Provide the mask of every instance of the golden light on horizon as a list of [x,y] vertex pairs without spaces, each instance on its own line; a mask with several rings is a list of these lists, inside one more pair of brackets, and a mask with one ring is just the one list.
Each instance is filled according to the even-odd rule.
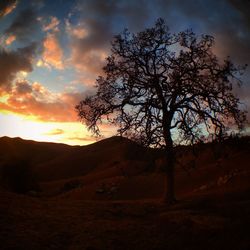
[[24,139],[47,142],[52,142],[63,143],[71,145],[86,145],[95,142],[95,138],[91,137],[89,132],[87,130],[81,123],[77,122],[46,122],[38,121],[35,117],[19,115],[7,112],[1,112],[0,115],[1,124],[0,133],[0,137],[4,136],[15,137],[20,137]]

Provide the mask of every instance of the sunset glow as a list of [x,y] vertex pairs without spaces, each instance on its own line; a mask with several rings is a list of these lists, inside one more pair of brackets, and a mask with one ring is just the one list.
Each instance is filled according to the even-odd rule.
[[7,114],[0,114],[1,124],[0,136],[21,137],[25,139],[41,141],[53,142],[64,143],[72,145],[84,145],[95,142],[95,138],[88,136],[84,136],[88,133],[86,129],[82,124],[74,122],[69,123],[65,122],[56,123],[50,122],[44,122],[38,121],[34,118],[30,117],[11,114],[5,113]]

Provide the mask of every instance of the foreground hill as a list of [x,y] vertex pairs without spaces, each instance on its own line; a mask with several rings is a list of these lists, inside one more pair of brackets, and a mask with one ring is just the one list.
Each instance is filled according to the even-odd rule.
[[[109,176],[125,176],[131,174],[133,175],[152,170],[154,160],[160,153],[159,151],[144,148],[129,140],[121,137],[112,137],[87,146],[70,146],[62,144],[38,142],[27,140],[23,140],[20,138],[12,138],[4,137],[0,139],[0,170],[6,168],[8,173],[8,168],[19,169],[18,172],[23,171],[30,171],[29,175],[32,175],[42,186],[56,186],[60,189],[64,184],[72,179],[85,177],[88,174],[92,174],[92,178],[106,178]],[[19,173],[16,173],[15,178],[18,179]],[[58,187],[56,182],[60,183]],[[2,171],[0,171],[0,178]],[[29,169],[27,170],[27,164]],[[91,182],[91,178],[88,180]]]
[[[165,179],[159,163],[162,158],[161,150],[146,149],[125,138],[119,137],[113,137],[85,146],[71,146],[53,143],[46,143],[3,137],[0,141],[0,171],[7,160],[12,163],[4,169],[12,167],[11,173],[20,168],[15,175],[14,183],[23,178],[24,183],[29,182],[31,177],[33,178],[29,187],[25,191],[34,189],[39,185],[39,196],[61,195],[66,199],[107,200],[131,200],[160,198],[163,192]],[[222,144],[213,143],[197,145],[193,154],[193,148],[184,146],[176,148],[178,164],[176,170],[176,188],[178,197],[184,197],[190,194],[214,190],[218,192],[224,189],[244,189],[248,187],[249,170],[247,166],[250,161],[250,137],[231,139]],[[29,165],[29,172],[24,175],[19,174],[24,169],[27,173],[26,165]],[[20,166],[16,163],[21,161],[24,166]],[[33,185],[35,180],[37,182],[37,186]],[[2,182],[7,178],[3,177]]]
[[157,164],[161,158],[161,151],[147,150],[124,138],[115,137],[87,146],[81,147],[33,142],[7,138],[0,139],[2,163],[14,155],[18,160],[26,158],[37,175],[40,188],[40,192],[27,192],[23,194],[14,193],[4,186],[0,187],[0,235],[1,249],[71,249],[100,250],[104,249],[117,250],[135,249],[152,250],[184,250],[216,249],[225,250],[250,250],[249,230],[250,216],[250,171],[249,167],[250,157],[250,138],[236,138],[221,144],[204,144],[196,147],[194,156],[191,148],[187,147],[176,148],[179,164],[176,170],[176,186],[177,196],[180,200],[177,204],[169,207],[162,203],[161,199],[164,188],[164,175]]

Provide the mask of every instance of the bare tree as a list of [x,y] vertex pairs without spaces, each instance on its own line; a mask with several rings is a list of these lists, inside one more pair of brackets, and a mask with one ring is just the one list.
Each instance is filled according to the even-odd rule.
[[96,94],[87,97],[77,105],[76,109],[81,120],[96,135],[100,134],[99,126],[104,120],[117,125],[119,134],[137,141],[147,147],[161,147],[165,149],[167,162],[166,171],[167,186],[165,196],[166,202],[170,203],[175,200],[174,187],[174,168],[175,164],[173,136],[177,137],[179,142],[193,144],[211,135],[220,139],[233,124],[236,129],[241,129],[246,118],[245,112],[241,111],[239,99],[232,93],[233,86],[242,84],[239,77],[243,69],[235,66],[228,58],[223,61],[219,60],[213,52],[214,38],[205,34],[200,39],[190,30],[175,34],[171,34],[163,19],[158,19],[154,26],[136,34],[130,33],[127,29],[115,36],[112,45],[111,54],[107,59],[106,65],[103,69],[105,74],[96,80]]

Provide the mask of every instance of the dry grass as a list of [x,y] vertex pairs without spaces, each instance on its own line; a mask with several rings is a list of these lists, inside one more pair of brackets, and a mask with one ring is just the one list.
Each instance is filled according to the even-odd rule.
[[[114,141],[112,141],[113,149],[102,151],[103,143],[107,146],[104,141],[88,149],[80,150],[79,152],[88,152],[88,156],[93,155],[97,152],[104,157],[106,153],[113,150],[118,158],[105,162],[91,166],[90,170],[84,175],[77,175],[70,178],[57,179],[40,183],[43,192],[37,196],[31,193],[27,195],[18,195],[0,187],[0,249],[69,249],[104,250],[146,249],[188,250],[209,249],[246,250],[250,249],[249,231],[250,217],[250,173],[249,166],[250,156],[249,143],[243,146],[223,146],[219,157],[215,157],[211,149],[207,147],[199,151],[195,170],[192,166],[188,168],[188,174],[180,168],[176,170],[177,188],[177,195],[181,200],[173,206],[166,206],[161,202],[164,180],[162,173],[148,171],[148,166],[143,164],[143,159],[133,159],[134,155],[129,153],[129,144],[123,141],[120,147],[114,147]],[[61,188],[67,183],[81,183],[81,186],[61,192]],[[192,157],[187,150],[182,160],[186,165]],[[67,157],[72,156],[71,148]],[[73,167],[74,176],[77,172]],[[49,159],[50,164],[55,160]],[[84,159],[84,155],[77,159]],[[62,167],[66,168],[66,162]],[[146,162],[152,158],[148,157]]]

